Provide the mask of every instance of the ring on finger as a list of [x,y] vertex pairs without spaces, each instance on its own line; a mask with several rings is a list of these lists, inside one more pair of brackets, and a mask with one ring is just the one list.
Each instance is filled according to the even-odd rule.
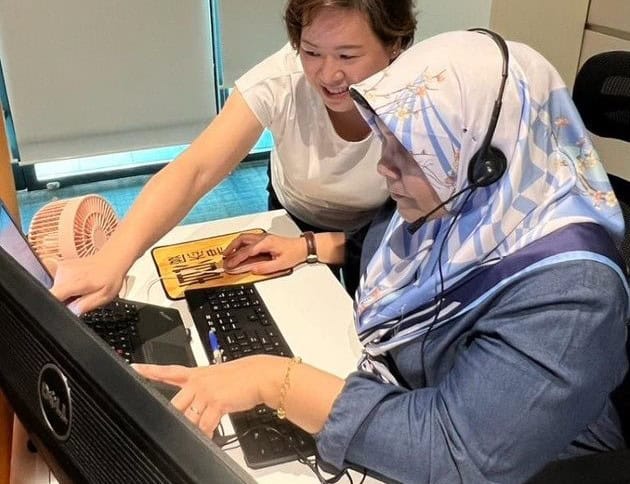
[[191,405],[188,407],[190,411],[199,416],[201,415],[201,411],[197,409],[197,408],[192,405]]

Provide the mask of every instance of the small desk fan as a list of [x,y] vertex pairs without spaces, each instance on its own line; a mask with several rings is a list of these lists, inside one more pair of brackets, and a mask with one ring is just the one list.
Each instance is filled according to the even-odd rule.
[[46,263],[53,264],[58,260],[89,256],[97,252],[109,237],[118,225],[118,217],[109,202],[101,196],[94,194],[51,202],[42,207],[34,216],[31,222],[28,238],[31,245],[40,258]]

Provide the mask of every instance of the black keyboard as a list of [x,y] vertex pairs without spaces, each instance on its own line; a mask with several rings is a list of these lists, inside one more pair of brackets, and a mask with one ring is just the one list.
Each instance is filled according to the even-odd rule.
[[137,306],[132,302],[120,299],[117,299],[105,305],[82,314],[80,319],[107,343],[111,346],[113,350],[129,363],[133,362],[133,352],[138,339],[136,324],[139,318],[139,312]]
[[[214,357],[209,341],[209,331],[214,331],[223,352],[223,360],[226,361],[254,354],[268,354],[291,357],[293,354],[277,327],[254,285],[250,284],[187,290],[185,293],[190,312],[209,360],[213,361]],[[275,411],[263,405],[259,405],[252,410],[230,414],[231,421],[239,440],[247,466],[256,469],[297,459],[298,453],[302,456],[310,456],[315,454],[315,443],[311,435],[286,420],[276,418]]]

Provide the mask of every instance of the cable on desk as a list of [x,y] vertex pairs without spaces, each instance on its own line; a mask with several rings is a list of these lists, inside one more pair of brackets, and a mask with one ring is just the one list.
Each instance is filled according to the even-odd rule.
[[223,426],[220,422],[217,427],[217,430],[213,436],[211,440],[219,447],[225,450],[229,450],[224,448],[224,446],[234,441],[230,439],[232,439],[233,435],[225,435]]
[[[220,447],[224,450],[232,450],[238,448],[238,445],[226,448],[223,446],[232,444],[251,432],[255,430],[265,430],[273,432],[283,439],[284,439],[288,446],[294,450],[297,456],[297,461],[308,467],[315,475],[321,484],[334,484],[338,482],[345,476],[348,480],[350,484],[354,484],[354,480],[347,469],[341,470],[335,475],[329,478],[323,477],[319,458],[316,456],[313,457],[305,455],[288,437],[280,432],[275,428],[271,426],[261,425],[256,425],[239,434],[221,435],[226,439],[224,444]],[[363,469],[361,480],[358,483],[361,484],[366,480],[367,470]]]
[[156,283],[166,279],[177,279],[177,277],[175,276],[161,276],[148,281],[145,285],[147,286],[146,293],[146,299],[150,301],[150,291],[152,288]]

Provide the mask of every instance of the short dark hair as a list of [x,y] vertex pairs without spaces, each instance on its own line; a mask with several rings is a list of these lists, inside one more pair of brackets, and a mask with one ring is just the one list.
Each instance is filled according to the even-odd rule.
[[400,48],[404,49],[413,43],[416,21],[413,0],[288,0],[285,10],[284,18],[291,45],[297,50],[299,47],[303,28],[311,23],[319,8],[332,7],[358,11],[365,14],[373,31],[385,46],[394,46],[398,41]]

